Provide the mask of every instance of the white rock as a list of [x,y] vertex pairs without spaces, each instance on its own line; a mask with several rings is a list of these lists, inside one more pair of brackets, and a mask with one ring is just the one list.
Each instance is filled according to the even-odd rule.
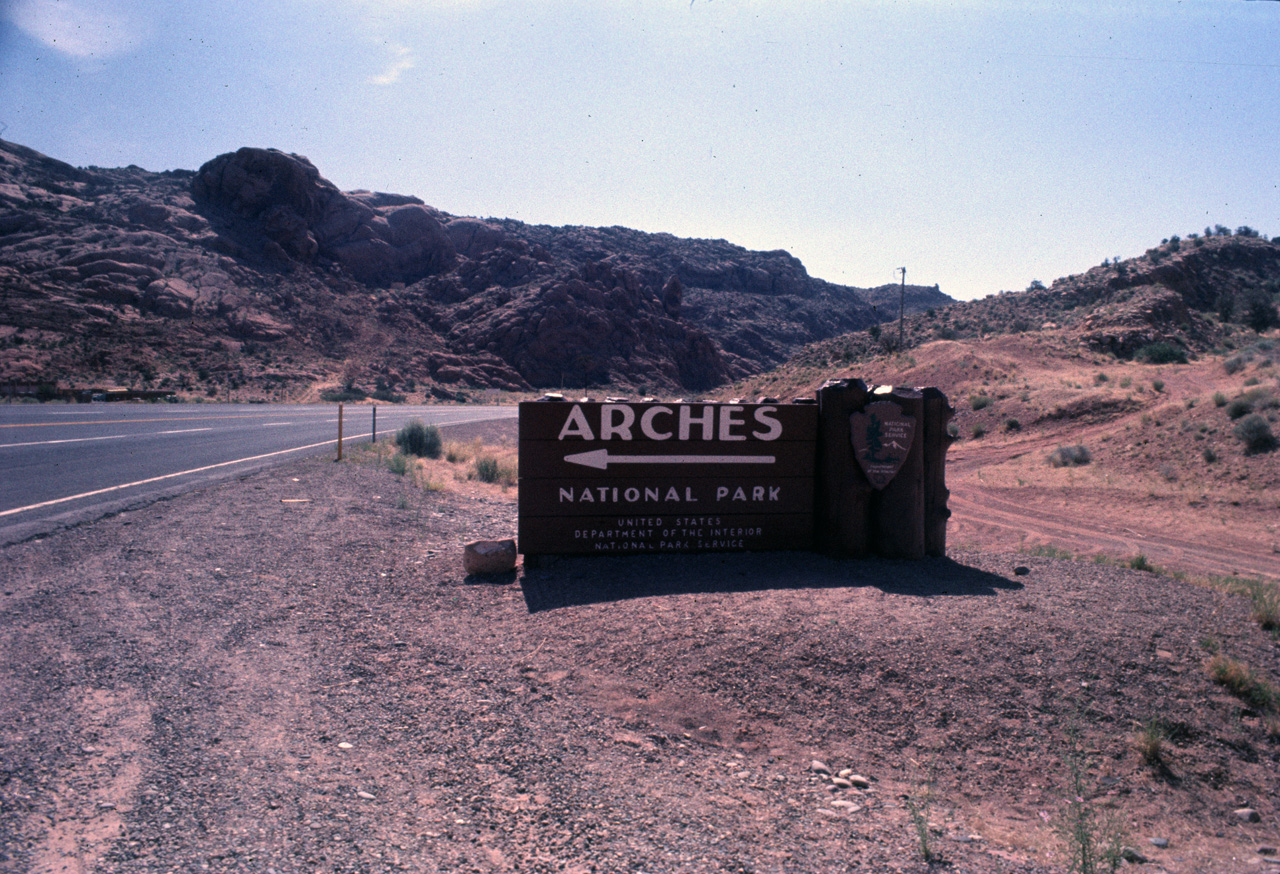
[[814,759],[809,766],[809,770],[814,773],[828,775],[832,773],[830,768],[825,763],[820,760]]
[[870,788],[871,782],[867,777],[857,774],[851,774],[847,778],[854,788],[865,789]]
[[376,800],[376,796],[372,794],[362,790],[356,793],[357,797],[366,800]]

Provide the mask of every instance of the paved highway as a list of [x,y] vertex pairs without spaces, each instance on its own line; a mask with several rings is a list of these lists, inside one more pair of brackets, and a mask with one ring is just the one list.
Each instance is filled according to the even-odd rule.
[[[67,405],[0,405],[0,544],[15,542],[210,483],[239,476],[259,468],[304,457],[335,452],[338,426],[337,405],[117,404]],[[439,425],[517,416],[517,407],[380,406],[376,409],[378,434],[388,435],[412,418]],[[344,444],[370,440],[372,407],[348,406],[344,408]]]

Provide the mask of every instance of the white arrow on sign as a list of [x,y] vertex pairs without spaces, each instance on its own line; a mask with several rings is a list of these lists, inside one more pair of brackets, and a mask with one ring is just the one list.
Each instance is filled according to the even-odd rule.
[[565,462],[603,470],[611,464],[774,464],[777,457],[770,455],[751,456],[747,455],[611,455],[606,448],[591,451],[566,455]]

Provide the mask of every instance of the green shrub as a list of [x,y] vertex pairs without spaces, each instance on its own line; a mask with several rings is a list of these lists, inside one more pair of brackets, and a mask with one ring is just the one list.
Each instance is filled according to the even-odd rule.
[[499,465],[496,458],[489,456],[480,456],[475,460],[474,469],[476,478],[487,483],[493,483],[497,482],[499,474]]
[[1280,407],[1280,401],[1268,388],[1254,388],[1233,399],[1227,406],[1228,416],[1233,420],[1238,419],[1252,412]]
[[1230,419],[1235,420],[1253,412],[1253,405],[1249,400],[1243,397],[1239,397],[1232,400],[1227,406],[1226,411]]
[[1277,441],[1266,418],[1259,414],[1253,413],[1238,421],[1233,432],[1235,437],[1244,444],[1246,455],[1258,454],[1274,450],[1277,446]]
[[1164,380],[1157,379],[1152,381],[1152,386],[1153,390],[1157,393],[1163,392],[1165,385]]
[[984,409],[992,404],[993,400],[990,396],[983,394],[969,396],[969,399],[972,410],[977,411]]
[[1143,346],[1136,351],[1134,358],[1140,361],[1151,364],[1164,364],[1187,363],[1186,353],[1182,348],[1168,341],[1160,341]]
[[1151,563],[1144,554],[1138,554],[1128,561],[1128,565],[1131,569],[1155,573],[1159,573],[1159,568]]
[[1256,410],[1260,410],[1275,409],[1280,408],[1280,399],[1267,387],[1255,388],[1245,393],[1244,397],[1254,404]]
[[1048,458],[1049,463],[1055,468],[1067,466],[1081,466],[1089,464],[1092,460],[1090,451],[1082,445],[1074,446],[1060,446],[1051,453]]
[[1207,463],[1213,463],[1217,461],[1219,457],[1215,449],[1210,446],[1206,446],[1202,452],[1202,458]]
[[1269,294],[1260,290],[1256,290],[1247,294],[1243,306],[1244,311],[1243,318],[1244,323],[1254,330],[1260,332],[1265,331],[1280,324],[1280,315]]
[[415,419],[403,426],[395,435],[394,442],[402,452],[420,457],[439,458],[442,453],[443,442],[439,430],[433,425],[428,427],[420,420]]
[[1010,418],[1005,419],[1002,425],[1003,430],[1007,432],[1016,432],[1021,430],[1021,425],[1018,419],[1010,417]]
[[390,471],[400,476],[404,476],[409,471],[409,460],[407,455],[397,452],[388,460],[387,464]]
[[972,425],[971,434],[974,439],[978,439],[984,436],[986,432],[986,427],[980,423]]
[[474,478],[486,483],[500,483],[504,485],[514,485],[517,481],[517,472],[512,466],[501,464],[496,457],[489,455],[478,455],[475,460],[473,466],[473,474]]
[[1248,359],[1240,355],[1236,355],[1226,359],[1223,363],[1224,370],[1230,375],[1233,375],[1244,369],[1247,364]]
[[1214,406],[1220,408],[1226,405],[1228,400],[1225,394],[1219,391],[1213,395],[1213,400]]

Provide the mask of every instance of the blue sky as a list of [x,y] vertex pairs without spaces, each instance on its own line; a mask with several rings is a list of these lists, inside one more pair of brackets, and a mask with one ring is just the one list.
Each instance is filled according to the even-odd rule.
[[969,299],[1081,271],[1110,256],[1135,256],[1164,238],[1221,223],[1280,235],[1280,3],[1273,0],[1058,0],[692,0],[259,0],[253,3],[126,0],[0,0],[0,135],[76,165],[194,169],[217,154],[251,144],[306,155],[335,185],[412,194],[447,212],[551,224],[616,225],[793,252],[816,277],[864,287],[894,282],[902,265],[909,279]]

